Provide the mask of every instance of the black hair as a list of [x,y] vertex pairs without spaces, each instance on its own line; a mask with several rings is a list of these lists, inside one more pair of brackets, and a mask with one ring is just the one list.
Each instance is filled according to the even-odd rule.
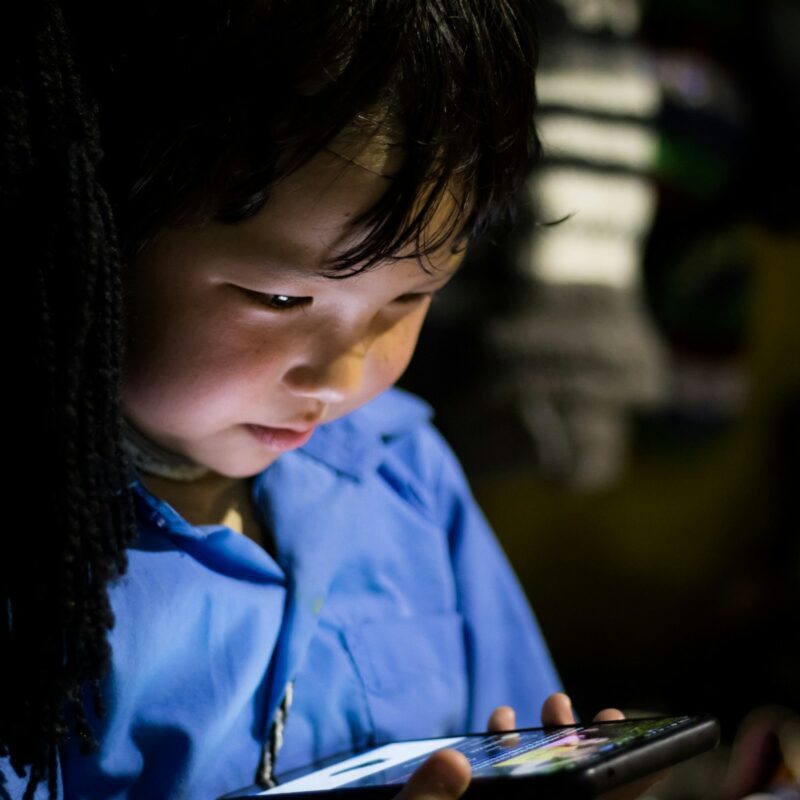
[[[386,134],[405,156],[377,204],[352,222],[368,234],[330,265],[330,277],[345,277],[394,259],[411,244],[421,256],[454,236],[460,243],[513,213],[513,199],[540,150],[534,123],[537,41],[529,0],[118,0],[26,0],[4,6],[1,91],[3,135],[1,206],[11,234],[26,258],[10,265],[29,327],[20,333],[33,346],[31,389],[26,395],[25,419],[38,424],[50,471],[39,513],[40,542],[3,535],[0,556],[0,637],[4,675],[0,683],[0,749],[18,773],[30,766],[26,799],[43,779],[55,796],[57,747],[72,734],[88,749],[94,744],[86,715],[92,695],[95,713],[102,714],[101,681],[110,662],[107,634],[114,622],[107,587],[126,570],[126,549],[136,536],[135,514],[121,442],[118,385],[124,345],[121,276],[123,265],[167,225],[241,222],[260,211],[274,186],[345,131]],[[456,208],[433,239],[422,238],[441,199],[451,191]]]
[[[510,198],[540,149],[533,122],[536,41],[527,0],[279,0],[235,3],[222,0],[98,4],[65,0],[83,20],[75,28],[86,38],[81,47],[99,104],[106,156],[102,178],[114,201],[126,257],[165,222],[243,221],[259,211],[275,183],[298,168],[349,125],[366,132],[388,126],[407,157],[377,204],[352,224],[371,230],[359,246],[338,258],[334,268],[357,272],[388,260],[404,245],[418,240],[443,194],[455,184],[460,187],[458,214],[424,247],[430,251],[457,229],[471,235],[511,212]],[[409,212],[424,186],[427,198],[409,219]]]
[[127,466],[121,446],[117,392],[121,346],[120,307],[120,264],[111,207],[95,175],[100,157],[95,108],[78,79],[63,22],[56,6],[36,2],[21,5],[3,20],[1,110],[3,144],[0,179],[0,200],[4,225],[5,297],[16,304],[18,342],[9,342],[9,352],[21,347],[20,371],[14,371],[17,404],[7,423],[23,427],[26,441],[15,457],[8,502],[15,505],[37,491],[36,502],[26,506],[34,519],[12,524],[10,515],[0,543],[0,749],[19,775],[29,765],[28,799],[41,779],[48,778],[51,797],[55,795],[57,745],[71,726],[84,747],[91,741],[82,694],[87,687],[97,712],[103,713],[99,681],[110,654],[106,636],[114,621],[106,591],[109,580],[126,570],[125,547],[136,534],[131,498],[124,491]]

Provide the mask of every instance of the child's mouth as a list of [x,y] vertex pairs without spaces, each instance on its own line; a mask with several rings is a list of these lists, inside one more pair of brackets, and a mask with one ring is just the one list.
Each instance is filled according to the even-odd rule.
[[314,431],[313,427],[306,431],[299,432],[290,429],[266,427],[248,423],[245,426],[259,442],[275,450],[291,450],[302,446],[310,439]]

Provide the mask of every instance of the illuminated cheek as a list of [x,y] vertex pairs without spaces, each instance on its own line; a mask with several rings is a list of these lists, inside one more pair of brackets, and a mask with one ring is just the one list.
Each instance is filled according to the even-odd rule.
[[417,318],[417,315],[409,315],[379,338],[374,347],[376,369],[383,383],[392,384],[402,375],[410,361],[415,349],[423,318]]

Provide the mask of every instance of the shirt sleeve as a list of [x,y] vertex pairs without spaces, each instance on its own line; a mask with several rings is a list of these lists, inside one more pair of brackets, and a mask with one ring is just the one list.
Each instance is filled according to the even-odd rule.
[[431,425],[428,429],[441,458],[437,496],[448,534],[460,613],[464,618],[466,651],[470,685],[468,719],[469,731],[485,731],[491,713],[498,705],[509,705],[515,708],[518,727],[541,726],[540,713],[542,704],[549,694],[564,690],[532,609],[508,560],[473,495],[458,459],[440,433]]

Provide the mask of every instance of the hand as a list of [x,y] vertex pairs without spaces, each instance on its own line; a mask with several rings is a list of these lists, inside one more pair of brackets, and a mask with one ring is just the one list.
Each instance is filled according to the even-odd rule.
[[[548,697],[542,707],[541,718],[542,726],[570,725],[575,723],[570,697],[563,693],[554,693]],[[666,771],[661,771],[599,795],[599,800],[632,800],[641,796],[652,786],[666,776]],[[499,732],[512,729],[516,726],[514,709],[508,706],[496,708],[491,717],[489,730]],[[600,711],[592,721],[608,721],[625,719],[624,714],[618,709],[611,708]]]
[[[469,785],[471,778],[471,767],[467,758],[461,753],[452,749],[443,749],[433,753],[415,772],[394,800],[455,800],[463,795]],[[494,732],[500,732],[514,726],[514,712],[509,706],[496,708],[489,719],[488,730]]]
[[452,749],[443,749],[433,753],[414,773],[394,800],[455,800],[463,795],[469,785],[471,777],[471,767],[467,758],[461,753]]
[[[465,793],[471,778],[471,768],[469,762],[463,754],[451,749],[444,749],[434,753],[419,767],[394,800],[456,800]],[[564,693],[555,693],[547,698],[542,708],[541,719],[544,726],[575,724],[570,698]],[[632,800],[640,796],[652,785],[663,778],[665,773],[659,773],[600,795],[602,800]],[[495,709],[489,719],[488,730],[492,732],[502,732],[514,729],[516,725],[515,712],[510,706],[502,706]],[[605,709],[595,716],[594,721],[625,719],[624,714],[617,709]]]

